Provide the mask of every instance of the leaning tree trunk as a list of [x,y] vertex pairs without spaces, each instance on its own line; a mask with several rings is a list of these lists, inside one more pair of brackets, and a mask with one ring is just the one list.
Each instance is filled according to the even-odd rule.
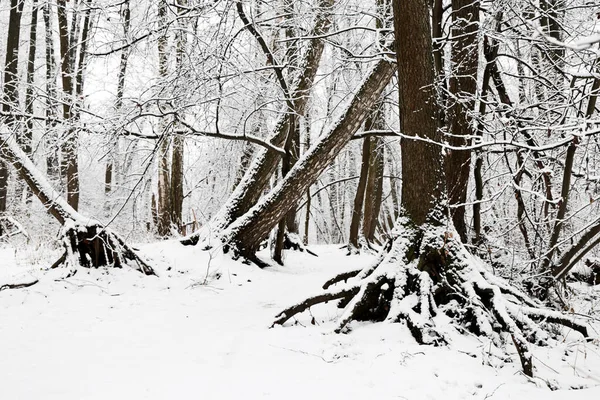
[[386,60],[380,60],[360,86],[345,112],[333,128],[316,143],[308,151],[283,180],[259,203],[248,211],[245,215],[238,219],[227,228],[223,235],[226,244],[224,250],[233,249],[234,253],[260,263],[256,258],[255,254],[260,244],[278,222],[300,198],[351,139],[361,125],[389,82],[395,71],[393,64]]
[[65,201],[57,191],[53,189],[47,179],[20,148],[16,141],[14,133],[4,124],[0,132],[0,157],[10,162],[35,196],[39,199],[53,217],[62,225],[61,236],[64,252],[53,267],[63,265],[71,269],[70,275],[75,273],[78,266],[89,267],[111,266],[120,267],[128,264],[146,275],[154,274],[152,267],[145,261],[117,234],[94,219],[85,217],[79,213]]
[[[235,220],[241,216],[254,206],[268,185],[272,174],[275,170],[280,159],[280,154],[275,151],[260,148],[257,152],[253,161],[241,181],[217,214],[208,225],[211,232],[221,232]],[[291,99],[293,99],[293,107],[297,115],[304,115],[313,83],[319,66],[324,47],[322,36],[329,31],[331,24],[331,8],[334,0],[320,0],[317,14],[313,30],[309,36],[313,38],[309,42],[302,58],[298,63],[300,70],[294,84],[292,84]],[[270,143],[278,147],[283,145],[290,129],[291,119],[289,113],[282,112],[278,117],[274,130],[270,138]],[[196,244],[201,237],[201,233],[195,233],[181,243],[188,244]]]
[[[508,333],[517,349],[524,373],[533,376],[532,356],[527,341],[542,344],[550,337],[538,321],[563,324],[587,337],[587,327],[575,317],[550,310],[542,309],[541,305],[486,270],[481,262],[476,261],[457,237],[443,200],[444,172],[441,146],[422,141],[402,139],[403,214],[397,222],[392,238],[381,252],[376,262],[361,270],[347,272],[326,282],[323,293],[309,298],[286,309],[277,316],[273,324],[282,324],[295,315],[317,304],[339,299],[339,306],[344,309],[337,325],[337,332],[348,331],[350,322],[366,320],[404,322],[419,343],[439,345],[449,342],[435,326],[436,316],[446,314],[441,323],[446,325],[449,318],[464,331],[489,337],[496,343],[500,343],[504,333]],[[395,0],[393,4],[398,66],[401,130],[406,136],[416,136],[440,143],[435,97],[432,89],[434,74],[428,0],[401,1]],[[344,280],[347,284],[331,288]]]

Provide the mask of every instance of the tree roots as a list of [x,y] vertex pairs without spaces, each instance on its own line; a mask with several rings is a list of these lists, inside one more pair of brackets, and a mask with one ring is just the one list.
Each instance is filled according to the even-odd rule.
[[62,243],[65,250],[62,256],[55,262],[51,268],[65,266],[69,268],[72,275],[79,266],[96,268],[104,266],[110,266],[121,268],[125,265],[129,265],[146,275],[155,275],[154,269],[146,262],[120,237],[109,229],[102,226],[98,223],[85,224],[79,224],[73,221],[67,221],[63,227],[61,234]]
[[[426,224],[420,228],[412,226],[407,219],[400,219],[400,229],[394,232],[393,240],[387,244],[375,263],[362,270],[343,273],[325,283],[323,294],[312,297],[285,310],[277,315],[273,325],[282,324],[295,315],[317,304],[339,299],[344,310],[337,323],[336,332],[346,332],[351,321],[368,320],[406,323],[414,338],[421,344],[444,345],[448,340],[436,328],[434,319],[440,312],[451,318],[458,330],[467,331],[490,338],[497,344],[503,343],[507,335],[511,337],[519,355],[524,373],[533,377],[533,364],[528,342],[544,346],[549,338],[545,323],[561,324],[588,337],[587,327],[575,317],[545,308],[525,294],[487,271],[481,261],[468,253],[455,232],[449,232],[439,224]],[[333,286],[345,282],[340,288]]]

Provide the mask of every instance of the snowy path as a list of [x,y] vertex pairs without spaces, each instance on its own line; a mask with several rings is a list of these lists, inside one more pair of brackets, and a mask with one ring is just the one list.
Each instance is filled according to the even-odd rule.
[[[337,272],[369,263],[369,257],[340,257],[341,252],[329,247],[318,248],[321,258],[291,254],[289,267],[260,270],[227,260],[211,260],[211,272],[221,270],[223,277],[209,286],[189,286],[205,277],[208,253],[165,245],[153,246],[156,261],[163,257],[171,271],[163,270],[160,278],[144,277],[133,271],[85,271],[68,280],[54,281],[48,273],[34,288],[0,292],[0,391],[5,399],[262,399],[465,399],[591,399],[600,396],[598,388],[567,392],[552,392],[528,382],[519,372],[516,364],[502,368],[482,367],[482,358],[494,363],[483,343],[472,339],[456,340],[452,349],[417,346],[400,324],[367,324],[358,326],[348,335],[333,335],[331,320],[338,310],[332,305],[313,310],[317,325],[310,325],[311,315],[304,316],[299,326],[267,329],[274,315],[283,307],[319,289],[320,284]],[[590,365],[600,366],[597,348],[589,347],[573,354],[569,374],[589,374]],[[600,369],[585,381],[589,386],[600,377]]]

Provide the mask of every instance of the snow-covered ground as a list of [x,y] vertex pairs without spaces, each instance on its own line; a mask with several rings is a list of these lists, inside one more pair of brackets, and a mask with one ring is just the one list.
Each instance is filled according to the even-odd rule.
[[[571,335],[555,348],[535,348],[536,380],[530,381],[522,374],[514,349],[507,345],[508,357],[492,347],[487,339],[452,335],[451,346],[438,348],[417,345],[402,324],[371,323],[353,324],[350,334],[333,334],[333,321],[339,312],[334,304],[319,306],[290,325],[269,329],[272,319],[282,308],[319,291],[321,284],[338,272],[362,266],[372,260],[370,256],[346,257],[335,246],[312,247],[320,257],[294,252],[287,255],[287,266],[262,270],[194,248],[167,242],[143,247],[158,267],[159,277],[146,277],[133,270],[81,270],[73,277],[63,280],[64,270],[44,271],[27,263],[28,258],[12,249],[0,249],[0,284],[37,277],[41,280],[31,288],[0,291],[0,396],[4,399],[276,399],[545,399],[600,399],[600,369],[600,349]],[[549,391],[547,382],[556,387],[582,387],[586,389]]]

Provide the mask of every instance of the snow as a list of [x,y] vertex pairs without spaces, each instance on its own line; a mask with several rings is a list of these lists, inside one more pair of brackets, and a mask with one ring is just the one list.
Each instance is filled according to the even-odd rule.
[[[452,339],[449,347],[418,346],[405,325],[388,323],[352,323],[348,334],[333,334],[340,312],[333,303],[317,307],[297,317],[297,323],[269,329],[274,316],[284,308],[320,291],[321,284],[338,273],[372,264],[376,256],[365,255],[346,257],[344,250],[331,246],[310,246],[320,257],[298,252],[286,253],[287,266],[262,270],[230,259],[218,251],[203,251],[197,246],[182,246],[173,241],[141,246],[158,270],[159,277],[145,276],[131,269],[79,270],[75,276],[64,280],[65,270],[42,271],[39,265],[24,263],[15,249],[0,249],[0,284],[18,275],[39,278],[41,282],[31,288],[0,291],[0,380],[3,399],[161,399],[176,398],[237,399],[241,398],[290,399],[528,399],[591,399],[600,396],[600,353],[597,346],[568,337],[555,348],[533,348],[537,377],[531,382],[522,374],[514,348],[507,346],[508,356],[491,346],[487,339],[446,333]],[[558,387],[589,387],[574,391],[549,391],[546,380]]]

